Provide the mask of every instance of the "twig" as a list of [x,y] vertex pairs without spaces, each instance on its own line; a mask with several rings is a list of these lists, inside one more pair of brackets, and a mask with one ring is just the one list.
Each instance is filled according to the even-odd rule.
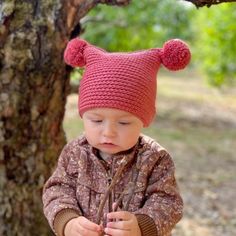
[[120,195],[117,201],[115,202],[115,206],[113,210],[114,212],[117,211],[118,208],[120,204],[123,199],[124,196],[126,192],[125,189]]
[[127,186],[121,194],[116,202],[115,206],[113,210],[113,211],[117,211],[118,208],[126,193],[128,193],[128,195],[127,200],[122,209],[123,210],[127,211],[129,207],[130,202],[134,194],[136,186],[137,180],[139,174],[141,161],[141,158],[139,157],[132,171],[132,174],[129,182]]
[[107,190],[105,193],[104,197],[100,203],[98,210],[98,212],[96,222],[98,224],[100,224],[102,214],[104,207],[105,204],[111,192],[115,185],[118,181],[119,180],[124,169],[124,168],[128,162],[127,158],[129,157],[125,155],[121,161],[121,162],[117,170],[115,175],[112,180],[112,181]]
[[132,177],[131,182],[127,185],[129,186],[128,191],[128,195],[127,200],[123,208],[124,211],[127,211],[129,207],[130,202],[134,194],[135,190],[138,177],[140,169],[141,160],[140,155],[138,158],[137,156],[137,161],[135,166],[132,172]]

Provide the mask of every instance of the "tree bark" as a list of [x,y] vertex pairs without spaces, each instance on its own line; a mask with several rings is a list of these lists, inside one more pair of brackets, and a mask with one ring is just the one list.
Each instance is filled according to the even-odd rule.
[[47,236],[51,234],[47,223],[42,212],[41,194],[44,183],[51,173],[60,152],[66,141],[62,125],[67,94],[69,89],[68,72],[63,62],[63,51],[72,31],[82,17],[98,3],[114,4],[121,5],[128,4],[128,0],[107,1],[87,0],[49,0],[45,1],[31,0],[26,1],[4,0],[0,2],[0,236],[30,236],[34,235]]
[[0,184],[1,188],[0,205],[0,235],[36,235],[48,235],[48,229],[42,213],[41,195],[42,187],[55,162],[56,157],[65,141],[61,123],[64,115],[63,109],[66,99],[66,90],[68,86],[68,80],[62,64],[62,53],[67,33],[66,27],[62,24],[63,18],[56,18],[56,14],[62,15],[61,3],[57,1],[49,1],[42,4],[37,1],[4,1],[1,5],[2,16],[1,21],[1,35],[0,40],[1,44],[0,91],[0,125],[1,129],[0,134],[1,147],[0,160],[1,175]]
[[236,2],[236,0],[184,0],[190,2],[196,6],[197,8],[207,6],[207,7],[211,7],[213,5],[217,5],[223,3],[229,3]]

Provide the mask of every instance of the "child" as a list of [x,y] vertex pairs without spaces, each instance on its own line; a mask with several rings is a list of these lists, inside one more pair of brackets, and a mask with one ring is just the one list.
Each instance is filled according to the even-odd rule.
[[179,193],[174,174],[174,165],[168,152],[152,139],[141,134],[141,128],[149,126],[155,115],[156,87],[156,78],[158,70],[161,64],[172,70],[182,69],[189,63],[191,55],[187,45],[180,40],[169,40],[162,49],[158,48],[130,53],[109,53],[88,43],[81,39],[75,38],[68,43],[64,56],[66,63],[74,67],[86,67],[79,89],[79,112],[84,124],[84,135],[72,141],[65,146],[59,158],[57,167],[52,175],[45,185],[43,195],[44,212],[53,231],[60,236],[97,236],[101,235],[122,236],[168,236],[175,225],[182,217],[183,202]]

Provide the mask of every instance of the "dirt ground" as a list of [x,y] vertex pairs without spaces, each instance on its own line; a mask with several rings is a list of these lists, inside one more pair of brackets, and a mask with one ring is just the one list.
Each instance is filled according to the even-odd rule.
[[[236,156],[235,152],[236,144],[236,119],[234,123],[229,119],[222,119],[218,117],[216,113],[211,120],[212,112],[210,110],[207,117],[206,114],[199,115],[198,121],[189,119],[187,120],[181,119],[177,119],[175,124],[186,136],[186,142],[179,141],[172,141],[168,146],[173,156],[176,166],[176,174],[184,201],[185,206],[183,218],[176,228],[173,235],[177,236],[231,236],[236,235],[236,177],[235,173],[236,167]],[[196,111],[200,112],[200,107],[195,107]],[[233,114],[229,111],[228,118]],[[164,126],[168,124],[163,120]],[[224,111],[225,116],[228,111]]]
[[[229,89],[223,92],[207,87],[197,79],[189,81],[185,78],[176,80],[166,78],[166,81],[160,82],[159,111],[155,124],[161,130],[169,130],[169,134],[173,133],[177,134],[175,138],[162,140],[168,147],[173,156],[176,166],[176,174],[184,201],[185,206],[184,211],[184,217],[176,227],[173,236],[232,236],[236,235],[236,154],[236,89]],[[162,85],[168,87],[171,95],[162,90]]]
[[[228,89],[223,92],[207,87],[197,78],[191,80],[184,78],[171,78],[168,76],[164,76],[158,80],[158,114],[156,119],[151,127],[144,132],[156,138],[172,155],[176,166],[176,175],[184,201],[184,216],[178,224],[173,232],[173,236],[236,236],[236,153],[236,90],[232,89]],[[65,118],[65,128],[69,139],[74,137],[70,133],[74,128],[73,122],[73,117],[77,116],[77,96],[73,95],[68,97],[67,110]]]

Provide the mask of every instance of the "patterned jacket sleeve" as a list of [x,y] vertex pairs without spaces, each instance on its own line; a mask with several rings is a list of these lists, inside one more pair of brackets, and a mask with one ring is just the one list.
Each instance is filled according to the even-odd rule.
[[[150,176],[148,180],[148,184],[146,192],[146,196],[145,201],[143,207],[136,212],[135,213],[137,217],[141,230],[144,233],[141,235],[152,235],[165,236],[170,235],[171,231],[175,225],[182,217],[183,206],[183,202],[181,197],[179,193],[176,181],[174,174],[175,170],[174,164],[169,154],[165,150],[161,150],[160,152],[155,154],[154,159],[158,161],[156,161]],[[149,225],[148,229],[147,229],[146,225]],[[153,227],[155,224],[155,230]]]
[[57,215],[62,215],[62,213],[66,211],[66,215],[72,217],[69,219],[82,215],[81,211],[76,200],[76,180],[75,175],[78,174],[74,171],[78,168],[74,168],[77,162],[76,163],[75,157],[79,155],[79,150],[71,147],[72,143],[68,143],[64,148],[59,158],[57,166],[53,174],[44,185],[43,194],[43,205],[44,213],[50,225],[54,232],[55,232],[54,226],[55,222],[54,222]]

